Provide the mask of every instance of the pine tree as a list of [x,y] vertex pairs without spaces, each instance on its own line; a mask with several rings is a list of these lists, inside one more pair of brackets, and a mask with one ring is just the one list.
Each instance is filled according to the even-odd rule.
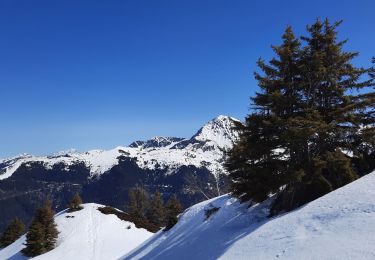
[[369,74],[370,74],[370,76],[374,81],[375,77],[375,57],[373,57],[372,60],[373,65],[372,69]]
[[343,47],[346,41],[337,41],[337,28],[342,22],[337,22],[331,25],[327,18],[324,22],[317,20],[313,25],[308,27],[309,37],[301,37],[307,44],[303,51],[301,59],[302,75],[302,79],[305,85],[303,90],[304,104],[303,119],[299,121],[307,127],[313,127],[314,136],[304,142],[313,141],[315,144],[309,147],[309,151],[305,151],[307,160],[310,160],[314,154],[322,155],[327,151],[333,152],[337,147],[349,149],[356,151],[353,140],[357,137],[361,127],[368,125],[369,121],[373,121],[373,115],[368,113],[368,109],[374,104],[374,92],[360,93],[356,94],[354,91],[365,89],[372,85],[372,79],[361,81],[361,78],[371,71],[371,69],[357,68],[351,64],[352,59],[359,55],[355,52],[347,52],[343,51]]
[[37,221],[33,221],[28,230],[28,232],[26,236],[26,246],[22,251],[22,252],[25,256],[32,257],[40,255],[46,252],[45,248],[44,247],[44,229],[43,225],[39,222]]
[[[258,81],[261,92],[256,93],[256,96],[251,99],[254,112],[246,118],[245,126],[239,126],[240,140],[229,154],[226,166],[231,174],[232,182],[232,192],[243,201],[251,200],[259,202],[267,198],[269,194],[277,192],[281,186],[286,184],[293,179],[284,157],[291,155],[291,160],[297,160],[300,147],[294,144],[287,147],[288,140],[285,135],[286,124],[291,117],[299,115],[301,108],[299,92],[301,87],[299,65],[299,57],[301,52],[299,40],[295,38],[291,27],[287,27],[283,37],[283,42],[281,46],[272,46],[277,57],[272,59],[268,65],[260,58],[258,65],[265,75],[255,73],[255,77]],[[295,171],[297,177],[302,172]]]
[[79,194],[77,192],[72,199],[69,205],[69,212],[79,211],[79,210],[83,209],[82,203],[83,203],[81,198]]
[[5,247],[11,244],[17,240],[24,232],[25,231],[25,227],[23,223],[19,218],[16,218],[10,222],[3,233],[0,238],[0,248]]
[[134,188],[129,191],[129,201],[126,207],[127,211],[134,219],[142,221],[146,221],[146,217],[145,215],[147,207],[147,194],[145,190],[139,187],[135,188]]
[[[372,171],[375,167],[375,141],[373,137],[375,136],[375,125],[374,121],[375,109],[375,103],[372,104],[372,109],[367,109],[366,114],[367,112],[367,123],[366,127],[362,128],[360,132],[360,138],[357,139],[357,146],[359,147],[358,152],[358,156],[353,159],[355,159],[354,163],[356,168],[360,175],[366,174]],[[372,60],[373,66],[369,74],[372,79],[374,84],[372,85],[374,89],[375,82],[375,56]]]
[[146,216],[149,222],[154,225],[158,227],[162,227],[164,225],[165,221],[165,213],[166,215],[163,199],[162,201],[162,196],[160,192],[155,192],[157,193],[153,194],[150,200],[149,206],[147,210]]
[[291,119],[286,132],[290,135],[291,140],[297,139],[296,145],[304,148],[300,150],[302,160],[296,164],[303,173],[303,178],[294,183],[287,185],[282,194],[285,197],[277,202],[284,201],[276,207],[276,211],[285,209],[289,210],[319,197],[356,179],[357,175],[352,168],[351,161],[342,151],[351,151],[355,157],[361,156],[361,148],[366,142],[361,134],[361,128],[369,126],[374,123],[374,117],[371,108],[375,101],[374,92],[366,92],[372,84],[372,79],[363,79],[372,69],[356,68],[351,61],[359,54],[355,52],[347,52],[342,49],[346,41],[338,41],[337,30],[342,21],[331,24],[327,18],[324,22],[317,20],[313,25],[306,27],[310,36],[302,37],[306,44],[301,54],[300,61],[301,79],[303,86],[301,90],[302,104],[301,116]]
[[37,210],[31,225],[26,236],[26,247],[22,250],[23,254],[27,256],[32,257],[45,253],[53,249],[55,246],[58,235],[58,232],[56,224],[54,220],[54,212],[52,209],[52,202],[48,199],[42,207]]
[[182,211],[182,206],[179,201],[175,195],[173,195],[168,201],[166,204],[166,224],[165,231],[169,230],[170,229],[176,224],[178,220],[178,216]]
[[277,55],[268,64],[261,60],[257,63],[263,73],[255,75],[261,91],[252,98],[253,111],[246,119],[245,126],[241,127],[240,140],[229,154],[226,165],[233,182],[232,192],[243,201],[261,202],[275,192],[278,196],[273,205],[272,214],[282,210],[290,210],[316,198],[355,179],[357,174],[352,166],[353,162],[343,151],[350,151],[357,160],[366,151],[374,151],[374,115],[375,93],[368,90],[373,84],[373,79],[364,79],[367,74],[371,74],[375,70],[355,67],[350,61],[359,54],[342,50],[346,41],[337,41],[337,28],[341,22],[331,24],[327,19],[323,22],[318,20],[312,25],[307,27],[309,35],[301,38],[305,42],[304,46],[295,38],[289,26],[283,36],[283,45],[273,48]]

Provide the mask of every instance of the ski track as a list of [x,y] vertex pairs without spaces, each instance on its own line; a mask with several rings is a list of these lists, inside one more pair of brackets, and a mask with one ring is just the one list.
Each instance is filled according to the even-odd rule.
[[[55,215],[55,219],[59,232],[56,248],[32,259],[41,260],[106,260],[117,259],[130,251],[149,238],[153,234],[146,230],[136,228],[133,223],[121,220],[114,215],[105,215],[98,211],[99,204],[90,203],[84,205],[84,209],[76,212],[69,213],[63,211]],[[0,250],[0,260],[10,259],[13,260],[23,260],[28,259],[19,252],[24,248],[25,236],[23,236],[12,244],[4,249]],[[74,216],[74,218],[68,217],[66,216]],[[130,225],[131,229],[126,228]]]

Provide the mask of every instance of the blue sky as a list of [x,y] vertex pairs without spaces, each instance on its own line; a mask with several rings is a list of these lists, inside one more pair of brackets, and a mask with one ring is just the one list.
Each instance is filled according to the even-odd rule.
[[26,152],[40,155],[71,148],[82,150],[98,148],[109,148],[158,135],[189,137],[205,122],[221,113],[243,119],[248,112],[249,97],[258,89],[252,73],[256,69],[255,62],[259,57],[268,58],[272,55],[270,44],[280,44],[280,36],[287,24],[292,25],[297,34],[303,33],[306,25],[312,23],[317,17],[344,20],[339,36],[349,39],[347,50],[359,51],[361,55],[354,62],[367,67],[375,53],[375,2],[371,0],[343,1],[251,1],[191,0],[187,1],[171,0],[72,1],[2,0],[0,4],[0,115],[1,119],[0,136],[0,157],[7,157]]

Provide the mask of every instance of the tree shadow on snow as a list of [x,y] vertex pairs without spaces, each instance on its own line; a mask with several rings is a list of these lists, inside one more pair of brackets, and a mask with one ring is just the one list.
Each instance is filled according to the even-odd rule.
[[212,218],[206,220],[203,212],[187,222],[178,224],[173,228],[165,233],[161,231],[130,253],[121,259],[158,259],[167,260],[171,259],[176,260],[192,259],[197,260],[202,259],[206,260],[219,258],[236,242],[242,238],[250,234],[266,223],[282,216],[282,214],[268,219],[268,211],[271,200],[267,203],[258,204],[250,208],[245,204],[239,205],[238,202],[226,205],[227,198],[221,201],[217,200],[212,203],[221,208]]

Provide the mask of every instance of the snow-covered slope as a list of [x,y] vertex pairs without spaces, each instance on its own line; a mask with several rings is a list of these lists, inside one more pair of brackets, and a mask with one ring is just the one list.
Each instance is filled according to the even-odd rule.
[[[49,252],[32,259],[44,260],[75,259],[83,260],[106,259],[117,259],[130,251],[149,238],[153,234],[144,229],[139,229],[132,223],[121,220],[114,215],[104,215],[96,209],[102,205],[90,203],[91,204],[84,204],[84,209],[80,211],[71,213],[62,212],[56,215],[55,220],[58,226],[60,232],[56,248]],[[18,240],[4,249],[0,250],[0,259],[28,259],[20,253],[25,241],[25,235]],[[66,216],[74,216],[74,218],[68,217]]]
[[118,158],[121,156],[137,158],[137,163],[141,168],[150,169],[160,168],[167,169],[171,172],[182,165],[205,166],[214,174],[226,173],[222,166],[223,151],[229,149],[238,138],[238,134],[234,127],[236,119],[226,116],[219,116],[209,122],[198,131],[199,132],[189,139],[170,137],[156,137],[147,141],[137,141],[133,143],[128,147],[118,147],[111,150],[94,150],[82,153],[74,152],[59,153],[52,156],[41,156],[23,155],[15,158],[0,160],[0,180],[8,178],[22,165],[27,166],[34,162],[41,162],[46,168],[50,168],[57,164],[64,164],[66,171],[69,171],[69,167],[78,163],[83,163],[90,169],[91,177],[98,176],[111,169],[114,165],[118,164]]
[[[375,259],[375,172],[374,172],[350,184],[326,195],[292,212],[271,219],[267,218],[270,201],[250,207],[227,195],[203,202],[187,209],[180,219],[177,225],[167,232],[159,232],[134,251],[127,255],[123,259],[180,259],[255,259]],[[204,212],[215,207],[221,208],[209,218],[207,220]]]

